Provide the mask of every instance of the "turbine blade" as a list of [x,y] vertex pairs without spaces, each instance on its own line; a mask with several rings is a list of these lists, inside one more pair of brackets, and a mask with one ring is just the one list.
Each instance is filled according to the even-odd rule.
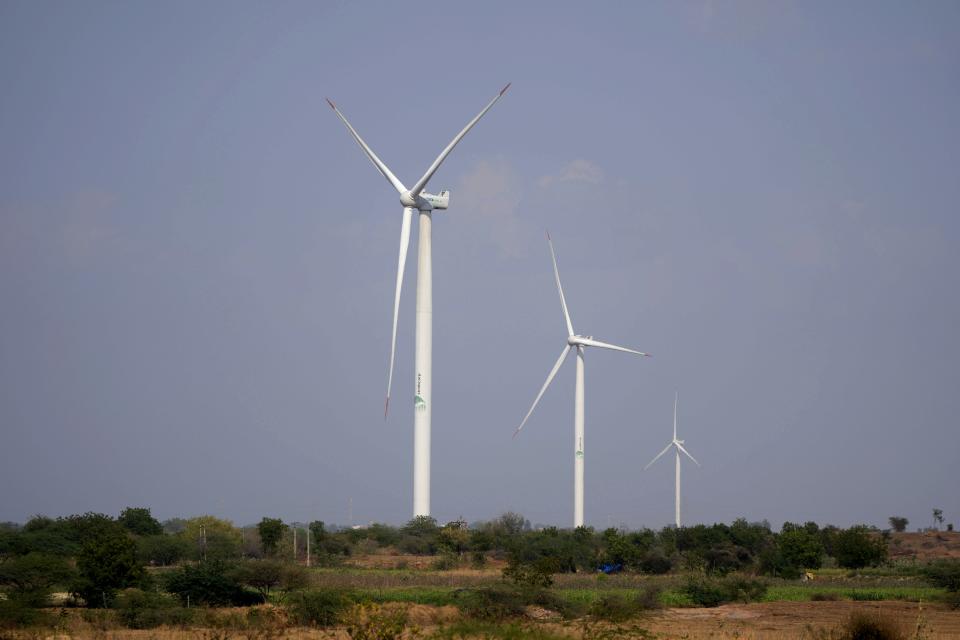
[[595,340],[591,338],[580,338],[579,342],[586,346],[598,347],[618,351],[649,357],[650,354],[619,346]]
[[682,444],[677,443],[676,445],[680,451],[681,451],[694,462],[698,466],[700,466],[699,462],[684,448]]
[[420,194],[439,167],[453,149],[468,132],[504,94],[510,86],[509,82],[484,108],[480,113],[471,120],[447,146],[433,162],[422,177],[417,181],[410,191],[411,195],[415,198]]
[[673,443],[671,442],[656,456],[644,467],[644,470],[648,469],[652,465],[669,450]]
[[673,438],[676,442],[677,438],[677,419],[678,397],[678,392],[675,392],[675,405],[674,409],[673,432]]
[[549,232],[547,232],[547,236],[552,258],[554,272],[563,311],[568,331],[568,335],[574,335],[574,331],[571,319],[568,310],[559,275],[555,252]]
[[388,376],[388,385],[385,404],[385,421],[388,413],[394,367],[399,306],[406,259],[409,243],[411,222],[414,210],[413,208],[404,208],[403,213],[401,230],[394,306],[390,360]]
[[558,359],[549,374],[544,384],[537,395],[532,405],[520,424],[514,432],[513,437],[516,437],[534,410],[547,388],[551,383],[571,348],[571,345],[566,345]]
[[400,194],[405,193],[406,189],[402,183],[379,158],[360,136],[332,101],[327,97],[327,102],[346,126],[355,140],[376,168]]

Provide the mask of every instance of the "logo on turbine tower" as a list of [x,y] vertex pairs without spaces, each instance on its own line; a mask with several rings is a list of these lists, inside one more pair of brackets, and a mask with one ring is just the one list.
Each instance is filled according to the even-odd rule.
[[419,372],[417,375],[417,381],[415,399],[415,410],[420,411],[425,410],[426,406],[425,400],[423,398],[420,394],[421,392],[421,380],[422,376]]
[[584,455],[582,443],[582,439],[580,439],[578,444],[578,448],[576,452],[575,453],[575,457],[579,459],[583,459]]

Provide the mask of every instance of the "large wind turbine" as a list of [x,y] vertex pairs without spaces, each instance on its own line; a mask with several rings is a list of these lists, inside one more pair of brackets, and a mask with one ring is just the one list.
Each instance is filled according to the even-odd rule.
[[560,356],[556,362],[526,415],[514,433],[514,438],[518,434],[534,410],[547,388],[554,378],[563,362],[572,348],[576,347],[576,373],[574,425],[575,429],[575,453],[574,526],[579,527],[584,525],[583,509],[584,497],[584,347],[592,346],[645,356],[649,354],[595,340],[590,336],[582,336],[575,333],[565,300],[560,280],[553,244],[548,232],[547,237],[550,248],[555,278],[568,333],[566,344]]
[[327,99],[331,107],[343,122],[355,140],[377,169],[398,192],[403,209],[394,305],[392,337],[384,418],[388,413],[394,365],[399,305],[410,234],[411,221],[415,211],[419,211],[419,227],[415,343],[414,449],[414,516],[430,516],[430,453],[432,398],[431,392],[432,384],[432,210],[446,210],[449,203],[449,191],[441,191],[436,195],[424,191],[426,185],[452,150],[467,133],[505,93],[511,84],[507,84],[453,139],[434,161],[420,179],[408,190],[363,140],[332,101]]
[[675,517],[676,528],[680,528],[681,524],[680,507],[680,454],[681,452],[691,459],[698,466],[700,466],[696,460],[683,446],[685,440],[678,440],[677,435],[677,417],[678,393],[675,394],[675,401],[673,427],[673,439],[653,460],[644,467],[644,471],[652,465],[672,447],[675,449]]

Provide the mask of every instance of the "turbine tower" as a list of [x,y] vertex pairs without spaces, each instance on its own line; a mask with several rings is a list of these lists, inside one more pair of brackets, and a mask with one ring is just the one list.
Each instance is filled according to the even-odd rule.
[[683,447],[684,440],[678,440],[677,435],[677,419],[678,393],[675,393],[675,401],[673,427],[673,439],[653,460],[644,467],[644,471],[652,465],[672,447],[675,449],[675,521],[677,529],[681,527],[680,501],[681,501],[680,490],[680,454],[681,452],[691,459],[698,466],[700,466],[696,459]]
[[419,180],[408,190],[364,141],[331,100],[326,100],[345,125],[354,139],[377,169],[398,192],[403,209],[393,315],[392,336],[384,419],[388,413],[394,365],[400,296],[410,236],[410,227],[414,212],[419,212],[419,229],[415,339],[414,434],[414,516],[430,516],[430,455],[432,396],[432,210],[447,210],[449,202],[449,192],[444,190],[435,195],[424,191],[428,182],[453,149],[467,133],[505,93],[509,87],[509,82],[453,139],[433,162]]
[[576,347],[576,373],[574,427],[574,469],[575,473],[574,500],[574,526],[579,527],[584,525],[584,360],[585,347],[597,347],[645,356],[649,354],[595,340],[590,336],[582,336],[575,333],[565,300],[560,280],[553,244],[548,232],[547,237],[550,249],[555,277],[568,334],[565,347],[552,369],[529,410],[514,433],[514,438],[520,432],[560,368],[571,349]]

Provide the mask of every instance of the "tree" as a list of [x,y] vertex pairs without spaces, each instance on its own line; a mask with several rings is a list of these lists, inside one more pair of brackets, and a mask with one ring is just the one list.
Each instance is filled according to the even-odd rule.
[[283,563],[276,560],[267,559],[265,560],[250,560],[240,563],[230,574],[240,583],[255,589],[261,596],[264,602],[268,601],[272,589],[277,589],[284,595],[290,591],[306,587],[310,581],[306,570],[299,565]]
[[180,536],[163,534],[142,537],[137,540],[137,552],[141,562],[152,565],[169,566],[188,556],[190,549],[188,542]]
[[182,530],[176,535],[186,542],[186,548],[190,549],[189,557],[194,559],[215,560],[231,560],[239,557],[242,533],[230,520],[221,519],[208,515],[204,515],[182,521]]
[[264,553],[269,556],[275,554],[279,545],[281,539],[287,527],[281,519],[264,517],[257,526],[258,531]]
[[786,563],[798,569],[817,569],[821,567],[824,548],[819,535],[811,533],[807,528],[798,528],[783,533],[779,536],[778,545]]
[[141,507],[128,507],[121,512],[118,522],[128,530],[136,535],[143,536],[158,535],[163,533],[163,528],[159,521],[152,517],[150,509]]
[[138,562],[135,542],[119,524],[112,522],[112,526],[103,528],[84,542],[77,558],[79,578],[72,590],[81,596],[90,607],[108,606],[117,590],[130,586],[134,586],[143,578],[143,566]]
[[75,574],[64,558],[33,552],[25,555],[12,558],[0,564],[0,584],[8,587],[7,597],[27,606],[38,607],[46,606],[48,597],[54,585],[66,585]]
[[871,534],[866,526],[860,525],[838,532],[834,541],[834,554],[840,567],[854,569],[876,565],[886,559],[887,554],[886,543],[881,537]]
[[895,516],[891,516],[889,519],[889,523],[894,532],[904,532],[909,524],[909,520],[905,517]]
[[167,591],[177,596],[183,605],[242,606],[260,602],[260,597],[244,590],[231,571],[229,566],[220,560],[213,560],[199,564],[183,566],[167,575],[165,587]]
[[935,508],[933,510],[933,518],[936,526],[938,530],[940,525],[943,523],[943,513],[941,509]]

